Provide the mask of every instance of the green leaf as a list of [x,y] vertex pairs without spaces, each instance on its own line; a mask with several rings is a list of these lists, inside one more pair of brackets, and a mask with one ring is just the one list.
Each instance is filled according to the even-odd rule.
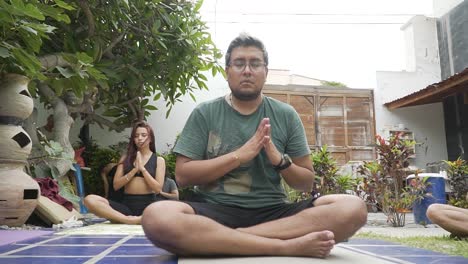
[[44,15],[52,18],[59,22],[64,22],[68,24],[70,23],[70,19],[67,15],[62,13],[62,10],[49,5],[43,4],[37,4],[38,6],[41,10]]
[[19,34],[20,34],[23,41],[33,54],[35,53],[39,53],[40,49],[42,45],[42,40],[38,35],[29,33],[29,32],[25,30],[26,29],[22,27],[21,29],[20,27]]
[[115,117],[119,117],[122,113],[121,109],[115,108],[110,108],[112,109],[108,109],[102,114],[105,116]]
[[93,67],[87,67],[86,70],[94,79],[99,80],[105,80],[108,78],[103,74],[97,69]]
[[153,98],[153,101],[158,101],[160,98],[162,94],[160,93],[156,94]]
[[36,74],[36,72],[40,70],[41,65],[37,58],[31,55],[27,52],[20,48],[12,49],[12,53],[14,57],[18,60],[18,62],[34,75]]
[[215,77],[218,71],[217,72],[217,68],[212,66],[211,70],[212,72],[212,76]]
[[11,57],[12,56],[8,49],[1,47],[0,48],[0,57],[5,58]]
[[159,38],[156,39],[161,46],[166,50],[168,49],[165,43]]
[[30,27],[22,25],[23,26],[19,26],[26,31],[35,35],[39,34],[38,33],[37,31]]
[[147,105],[146,104],[145,109],[150,110],[158,110],[158,108],[156,106],[152,105]]
[[58,66],[54,67],[66,78],[69,78],[76,75],[70,68],[65,68]]
[[169,108],[166,113],[166,120],[168,118],[172,110],[172,106],[170,107]]
[[53,33],[53,32],[56,28],[56,27],[45,24],[39,23],[24,23],[24,27],[25,26],[29,27],[37,31],[45,33]]
[[77,52],[76,54],[76,58],[81,62],[86,65],[90,65],[93,61],[93,58],[89,56],[89,55],[83,52]]
[[0,22],[10,23],[14,23],[15,22],[14,18],[12,18],[11,14],[5,10],[0,9]]
[[196,99],[194,94],[193,93],[189,93],[190,96],[195,103],[196,101]]
[[24,14],[28,16],[42,21],[45,20],[45,16],[42,13],[37,7],[32,4],[28,4],[21,10],[25,13]]
[[37,92],[36,94],[37,88],[36,82],[32,81],[28,83],[28,90],[33,98],[36,98],[37,96]]
[[61,80],[53,80],[50,85],[53,89],[54,90],[56,95],[59,96],[61,96],[62,95],[65,82],[64,82],[62,78]]
[[63,1],[59,0],[54,0],[54,1],[57,5],[58,6],[64,9],[71,11],[71,10],[75,10],[76,9],[72,6]]

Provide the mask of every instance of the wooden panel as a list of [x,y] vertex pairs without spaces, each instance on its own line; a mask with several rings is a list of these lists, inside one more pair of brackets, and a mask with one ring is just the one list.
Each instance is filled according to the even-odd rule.
[[371,105],[370,98],[357,97],[350,97],[346,99],[346,123],[348,131],[347,137],[348,145],[351,146],[370,146],[373,141],[373,131],[371,109]]
[[349,124],[348,122],[348,145],[351,146],[370,146],[371,144],[370,138],[369,135],[369,126],[365,124]]
[[307,140],[309,145],[316,145],[315,124],[314,96],[296,95],[290,95],[290,103],[295,109],[298,113],[301,119],[305,129]]
[[320,97],[319,103],[320,102],[318,111],[319,119],[319,129],[320,133],[321,145],[336,146],[346,146],[345,137],[344,117],[343,106],[343,97]]
[[309,145],[313,148],[317,148],[328,144],[328,149],[339,165],[342,165],[351,160],[355,161],[375,159],[375,150],[371,147],[374,142],[374,120],[372,96],[371,92],[364,94],[361,92],[350,89],[343,91],[333,91],[316,89],[302,91],[290,90],[279,90],[269,91],[265,94],[278,100],[291,104],[298,113],[304,126]]
[[312,96],[292,95],[290,97],[290,103],[295,109],[298,113],[303,114],[314,114],[314,97]]
[[288,103],[287,102],[287,95],[285,94],[277,94],[269,93],[265,93],[265,95],[273,98],[282,102]]
[[361,149],[359,150],[352,150],[350,153],[350,160],[357,161],[366,161],[375,159],[375,151],[371,149],[367,150],[368,149]]
[[340,152],[331,150],[330,152],[331,156],[336,160],[337,164],[337,165],[341,166],[345,164],[348,160],[347,157],[346,152]]
[[313,116],[311,115],[303,115],[299,114],[300,117],[304,127],[307,139],[309,145],[316,145],[315,126],[315,121]]

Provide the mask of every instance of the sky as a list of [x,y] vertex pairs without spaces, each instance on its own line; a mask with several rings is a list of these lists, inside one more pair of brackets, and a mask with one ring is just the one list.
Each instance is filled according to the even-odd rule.
[[376,71],[403,71],[406,65],[405,42],[402,27],[414,15],[431,15],[433,7],[432,0],[290,0],[286,1],[272,0],[205,0],[201,9],[202,20],[206,21],[215,44],[224,53],[231,40],[243,32],[250,33],[263,41],[269,53],[270,69],[281,69],[290,70],[292,74],[296,74],[323,80],[340,82],[354,88],[376,88]]

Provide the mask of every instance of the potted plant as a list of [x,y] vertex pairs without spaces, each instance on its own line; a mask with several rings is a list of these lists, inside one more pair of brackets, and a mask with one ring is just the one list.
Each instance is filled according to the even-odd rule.
[[448,182],[452,188],[453,192],[449,200],[449,204],[459,207],[464,208],[468,208],[468,202],[467,198],[468,192],[468,163],[460,157],[454,161],[444,161],[448,166]]
[[379,183],[381,180],[380,175],[382,168],[378,162],[379,161],[364,161],[364,164],[360,165],[357,170],[358,175],[359,174],[363,176],[356,186],[357,187],[355,191],[356,194],[366,202],[367,208],[369,212],[377,212],[379,207],[378,202],[379,199],[378,194],[384,193],[384,185]]
[[313,166],[316,176],[316,182],[318,183],[316,186],[317,190],[316,190],[319,194],[324,195],[333,193],[337,193],[336,190],[337,187],[336,182],[336,175],[338,168],[336,162],[330,154],[327,149],[327,145],[323,145],[319,150],[312,153],[311,156],[313,162]]
[[387,215],[389,223],[395,227],[405,226],[405,214],[410,211],[412,204],[423,197],[423,193],[419,191],[415,191],[414,187],[406,186],[405,182],[406,178],[406,174],[405,170],[409,165],[409,156],[413,154],[412,151],[415,141],[411,140],[402,139],[400,133],[396,133],[387,140],[378,135],[376,136],[377,140],[376,148],[378,155],[378,160],[373,163],[368,163],[360,169],[366,178],[367,190],[369,193],[370,200],[374,199],[382,211]]

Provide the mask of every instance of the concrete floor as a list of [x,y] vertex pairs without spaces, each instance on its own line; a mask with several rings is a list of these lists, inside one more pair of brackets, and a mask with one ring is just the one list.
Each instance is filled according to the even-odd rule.
[[[7,235],[12,239],[0,246],[0,264],[5,263],[118,263],[144,263],[167,264],[171,263],[192,264],[204,263],[229,264],[233,263],[240,264],[275,263],[299,264],[306,263],[310,264],[321,263],[359,263],[363,264],[372,263],[414,263],[418,264],[435,263],[468,264],[468,259],[457,256],[451,256],[427,250],[413,248],[390,242],[374,239],[351,238],[348,242],[336,245],[330,256],[325,259],[290,257],[234,257],[212,258],[180,258],[166,251],[154,246],[145,237],[141,226],[111,224],[107,222],[87,226],[62,230],[53,230],[47,233],[32,231],[37,233],[36,237],[32,238],[19,229],[16,241],[12,230],[0,230],[0,236]],[[359,231],[391,236],[443,236],[449,233],[434,225],[423,226],[415,224],[411,214],[407,214],[406,225],[398,228],[390,227],[386,221],[386,216],[381,213],[369,213],[367,225]]]

